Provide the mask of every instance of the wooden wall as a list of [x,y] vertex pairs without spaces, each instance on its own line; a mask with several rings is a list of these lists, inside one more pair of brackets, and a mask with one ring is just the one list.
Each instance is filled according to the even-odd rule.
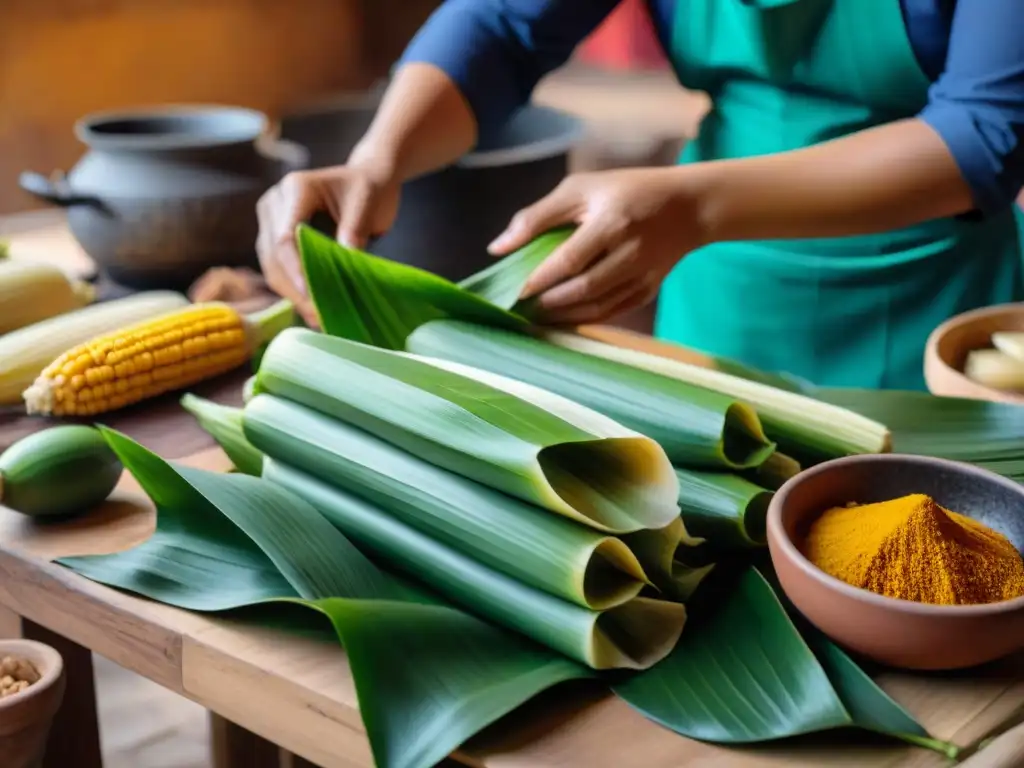
[[277,114],[288,107],[335,92],[365,87],[383,74],[437,0],[119,0],[0,0],[0,214],[31,208],[36,203],[16,188],[19,171],[68,169],[84,150],[71,134],[74,120],[89,112],[132,105],[174,102],[220,102],[249,106]]

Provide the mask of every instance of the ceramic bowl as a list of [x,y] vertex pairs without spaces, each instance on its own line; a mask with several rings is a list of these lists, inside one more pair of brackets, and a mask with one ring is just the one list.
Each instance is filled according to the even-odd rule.
[[1024,331],[1024,302],[988,307],[957,315],[936,328],[928,339],[925,352],[924,372],[928,388],[933,394],[945,396],[1024,404],[1024,395],[1006,392],[976,383],[962,373],[967,354],[974,349],[991,347],[990,338],[993,332],[1006,331]]
[[849,585],[821,571],[800,552],[810,525],[823,510],[851,502],[874,503],[914,493],[928,494],[942,506],[975,519],[1008,537],[1019,550],[1024,546],[1024,486],[972,465],[925,457],[892,454],[845,457],[812,467],[788,481],[774,496],[768,513],[768,539],[772,560],[786,596],[807,619],[842,646],[881,663],[900,668],[931,670],[962,668],[985,663],[1024,648],[1024,598],[990,604],[963,606],[938,606],[888,598]]

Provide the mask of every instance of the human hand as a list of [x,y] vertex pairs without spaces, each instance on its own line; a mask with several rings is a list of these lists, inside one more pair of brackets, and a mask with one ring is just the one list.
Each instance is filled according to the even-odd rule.
[[256,247],[262,270],[270,288],[283,297],[290,298],[307,323],[315,325],[317,321],[308,293],[295,240],[295,228],[318,212],[328,211],[337,224],[337,239],[347,246],[363,248],[370,237],[385,233],[393,223],[398,209],[400,184],[391,174],[367,164],[350,165],[290,173],[262,196],[257,205],[259,232]]
[[694,192],[687,184],[680,168],[643,168],[570,175],[546,197],[517,213],[507,228],[488,248],[495,255],[506,255],[556,226],[572,223],[580,225],[531,275],[520,298],[536,297],[536,308],[543,322],[566,324],[595,323],[644,305],[654,299],[664,278],[683,256],[705,243]]

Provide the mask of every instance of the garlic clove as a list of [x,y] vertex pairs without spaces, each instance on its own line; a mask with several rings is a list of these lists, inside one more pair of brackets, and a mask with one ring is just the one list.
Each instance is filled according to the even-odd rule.
[[968,354],[963,373],[970,379],[985,386],[1008,391],[1024,391],[1024,360],[1018,359],[996,349],[981,349],[972,351]]
[[996,349],[1017,360],[1024,361],[1024,332],[997,332],[992,334],[991,339],[993,345]]

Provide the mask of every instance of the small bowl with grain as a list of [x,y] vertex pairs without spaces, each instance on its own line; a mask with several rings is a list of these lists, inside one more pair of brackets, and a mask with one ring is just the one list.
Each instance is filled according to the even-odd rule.
[[[783,485],[770,504],[767,527],[770,554],[781,585],[790,602],[813,624],[843,647],[880,663],[899,668],[925,670],[965,668],[992,661],[1024,647],[1024,595],[1024,586],[1007,589],[987,602],[963,604],[938,604],[888,596],[876,589],[878,570],[888,568],[889,580],[906,572],[906,550],[921,545],[893,539],[888,532],[891,521],[877,515],[887,501],[921,498],[927,500],[942,531],[954,530],[948,548],[958,546],[957,536],[999,543],[1004,564],[1013,569],[1013,585],[1024,585],[1024,562],[1018,561],[1024,544],[1024,486],[973,465],[928,457],[893,454],[875,454],[841,458],[809,468]],[[884,542],[876,559],[861,562],[856,548],[835,551],[851,572],[862,574],[865,581],[858,586],[821,554],[820,542],[837,540],[824,538],[825,512],[856,530],[856,540]],[[956,589],[961,582],[944,578],[946,544],[941,545],[908,579],[922,581],[931,589],[945,589],[954,602],[968,593]],[[1002,583],[983,568],[965,569],[966,580],[1002,590]]]
[[955,316],[936,328],[927,341],[924,359],[924,375],[929,390],[935,395],[1024,404],[1024,303],[1012,303],[978,309]]

